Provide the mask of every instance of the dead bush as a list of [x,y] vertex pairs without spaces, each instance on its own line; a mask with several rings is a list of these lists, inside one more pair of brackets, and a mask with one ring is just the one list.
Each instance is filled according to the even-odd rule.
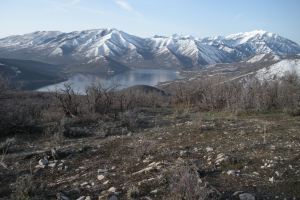
[[279,90],[279,102],[286,112],[293,116],[299,116],[300,114],[300,77],[296,74],[298,73],[287,73],[281,80],[281,86]]
[[181,199],[190,200],[204,200],[209,199],[209,194],[208,190],[204,187],[201,187],[201,185],[200,180],[196,171],[191,168],[187,166],[180,166],[176,168],[172,170],[171,169],[169,180],[170,186],[169,184],[170,193],[169,191],[170,197],[169,195],[168,199],[177,200],[183,200]]
[[222,111],[227,110],[233,112],[262,112],[285,111],[293,115],[300,114],[300,84],[299,77],[294,73],[292,74],[287,74],[281,79],[267,80],[259,80],[254,77],[243,80],[237,80],[229,81],[221,77],[209,78],[185,83],[175,84],[174,89],[175,93],[172,97],[172,103],[176,110],[184,109],[186,110],[195,109],[207,111]]
[[6,92],[9,88],[9,81],[0,74],[0,95]]
[[16,181],[12,186],[13,193],[12,193],[11,197],[12,199],[21,200],[30,200],[35,195],[33,194],[34,188],[32,175],[24,175],[19,177],[18,177]]
[[105,88],[100,84],[96,85],[93,85],[87,88],[86,93],[87,100],[89,107],[90,111],[95,112],[101,114],[107,114],[113,111],[113,106],[115,99],[115,90],[116,86],[112,87]]
[[42,132],[40,124],[42,109],[43,109],[41,105],[34,102],[29,98],[21,99],[13,98],[3,106],[0,107],[1,114],[0,117],[0,127],[2,136],[9,135],[21,134],[26,133],[33,133]]
[[56,98],[59,100],[60,104],[61,107],[66,117],[70,117],[77,116],[80,112],[80,98],[79,94],[77,94],[71,86],[70,84],[65,84],[64,87],[64,89],[62,89],[55,94]]

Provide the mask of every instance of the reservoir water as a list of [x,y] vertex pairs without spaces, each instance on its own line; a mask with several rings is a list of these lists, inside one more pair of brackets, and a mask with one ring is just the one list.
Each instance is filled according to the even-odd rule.
[[85,93],[85,91],[88,86],[100,84],[104,87],[118,86],[118,89],[121,89],[137,85],[145,85],[154,86],[158,84],[158,83],[170,81],[178,79],[183,78],[177,71],[173,70],[146,69],[140,69],[136,70],[132,70],[112,76],[108,76],[106,77],[89,74],[77,74],[70,77],[67,81],[47,86],[38,89],[38,91],[50,92],[57,91],[63,89],[65,84],[70,84],[75,91],[79,93]]

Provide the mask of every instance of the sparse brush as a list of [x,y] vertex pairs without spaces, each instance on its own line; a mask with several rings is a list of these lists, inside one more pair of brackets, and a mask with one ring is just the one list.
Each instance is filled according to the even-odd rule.
[[209,193],[207,189],[203,187],[201,187],[198,175],[196,171],[191,168],[187,166],[180,166],[170,171],[169,184],[170,182],[169,188],[170,190],[168,199],[177,200],[183,200],[181,199],[189,200],[193,200],[195,199],[200,200],[204,200],[208,199],[208,195]]
[[20,200],[28,200],[32,199],[33,192],[34,188],[32,177],[32,175],[24,175],[19,177],[18,177],[16,181],[12,186],[12,190],[13,192],[11,196],[11,199]]
[[138,199],[140,194],[140,192],[139,188],[135,186],[132,186],[128,189],[127,194],[127,199],[130,200]]

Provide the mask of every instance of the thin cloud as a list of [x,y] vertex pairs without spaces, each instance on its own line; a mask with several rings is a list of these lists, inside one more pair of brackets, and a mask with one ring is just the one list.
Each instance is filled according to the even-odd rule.
[[244,14],[242,13],[238,13],[238,14],[234,16],[234,21],[237,21],[243,18],[244,16]]
[[127,0],[115,0],[115,3],[122,9],[126,11],[134,14],[140,16],[142,16],[142,14],[133,8]]
[[76,9],[81,11],[84,12],[92,14],[104,14],[104,12],[100,10],[95,9],[81,6],[80,4],[82,0],[49,0],[45,0],[43,1],[51,5],[55,10],[63,12],[68,12],[72,9]]

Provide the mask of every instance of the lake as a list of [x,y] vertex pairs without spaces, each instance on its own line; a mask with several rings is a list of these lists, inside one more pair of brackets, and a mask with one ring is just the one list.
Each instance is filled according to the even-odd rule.
[[83,94],[88,86],[95,84],[96,85],[100,83],[103,87],[109,87],[118,85],[118,89],[122,89],[137,85],[145,85],[154,86],[158,84],[158,83],[170,81],[183,78],[177,71],[173,70],[146,69],[139,69],[135,70],[132,70],[112,76],[104,77],[99,76],[90,74],[77,74],[70,77],[67,81],[47,86],[38,89],[38,91],[42,91],[47,92],[57,91],[63,89],[65,84],[71,84],[73,89],[77,92]]

